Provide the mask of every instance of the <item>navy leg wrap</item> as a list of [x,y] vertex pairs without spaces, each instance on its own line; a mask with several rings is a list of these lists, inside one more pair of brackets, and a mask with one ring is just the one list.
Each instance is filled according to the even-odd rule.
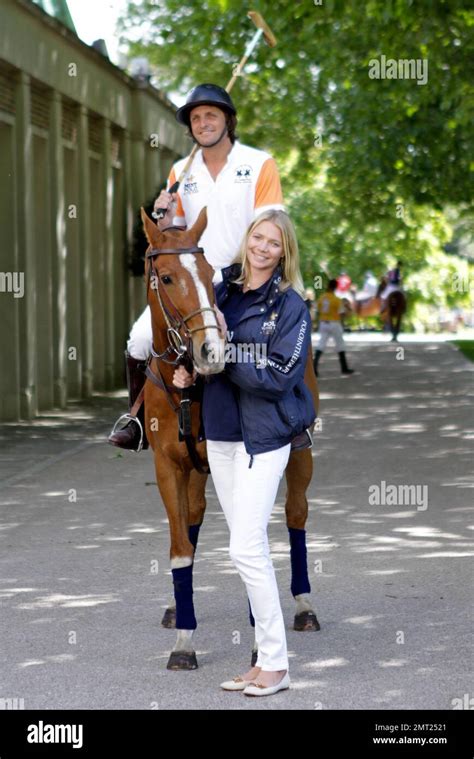
[[192,630],[196,629],[197,624],[194,612],[192,577],[193,565],[185,567],[172,569],[174,588],[174,592],[176,603],[176,629]]
[[192,525],[194,526],[189,526],[189,539],[193,546],[196,551],[199,534],[200,529],[201,525]]
[[252,611],[249,599],[248,601],[249,618],[250,624],[254,629],[255,627],[255,620]]
[[306,531],[301,529],[292,528],[288,528],[290,540],[291,570],[292,570],[291,591],[294,596],[304,593],[311,593],[311,588],[308,577],[307,556],[306,543],[305,541]]

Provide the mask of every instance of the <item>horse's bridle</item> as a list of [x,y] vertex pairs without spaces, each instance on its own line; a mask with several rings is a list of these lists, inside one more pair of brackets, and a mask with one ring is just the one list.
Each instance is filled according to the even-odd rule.
[[[185,316],[182,316],[165,289],[158,270],[155,265],[156,259],[162,255],[203,254],[204,250],[196,245],[188,248],[169,248],[159,249],[151,247],[145,254],[149,264],[147,288],[147,293],[152,284],[152,275],[156,281],[155,289],[160,307],[167,325],[168,347],[161,353],[157,353],[152,344],[151,353],[152,357],[156,359],[156,367],[158,376],[152,371],[149,364],[146,369],[146,376],[157,386],[163,390],[170,406],[178,415],[179,436],[185,443],[194,468],[203,475],[209,473],[209,467],[199,456],[196,449],[191,427],[191,392],[188,388],[180,391],[181,395],[179,407],[173,400],[172,393],[177,392],[177,388],[168,386],[163,379],[159,366],[159,360],[174,366],[181,364],[191,373],[193,369],[193,353],[192,334],[210,328],[220,329],[218,324],[190,328],[187,323],[191,319],[207,311],[211,311],[215,315],[214,309],[207,307],[196,309]],[[182,229],[179,227],[168,227],[167,229]],[[175,359],[171,358],[171,354],[175,354]]]
[[[168,347],[161,353],[157,353],[152,345],[151,353],[154,358],[175,366],[181,363],[192,372],[193,355],[192,334],[210,328],[220,329],[218,324],[203,325],[199,327],[189,328],[187,322],[194,317],[209,311],[215,315],[214,309],[207,307],[196,309],[183,317],[164,288],[159,272],[155,266],[156,259],[162,255],[174,255],[204,253],[203,248],[196,246],[185,248],[166,248],[162,249],[150,248],[145,254],[150,263],[148,275],[148,290],[152,284],[152,275],[156,284],[154,288],[156,292],[158,301],[167,325]],[[170,361],[167,357],[174,353],[176,357]],[[179,227],[169,227],[162,231],[170,229],[182,229]]]

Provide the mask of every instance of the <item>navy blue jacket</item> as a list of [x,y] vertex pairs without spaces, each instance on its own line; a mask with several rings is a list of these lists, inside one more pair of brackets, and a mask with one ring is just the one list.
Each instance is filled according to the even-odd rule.
[[[308,310],[302,298],[291,288],[280,292],[281,271],[277,269],[258,298],[247,309],[234,327],[230,347],[240,348],[236,353],[237,361],[228,360],[225,369],[227,376],[239,389],[239,407],[242,433],[246,450],[250,455],[275,450],[291,442],[294,437],[312,424],[316,416],[311,394],[303,381],[306,362],[311,339],[311,322]],[[216,288],[217,305],[225,313],[225,305],[233,280],[237,278],[241,270],[240,265],[235,264],[222,270],[223,281]]]

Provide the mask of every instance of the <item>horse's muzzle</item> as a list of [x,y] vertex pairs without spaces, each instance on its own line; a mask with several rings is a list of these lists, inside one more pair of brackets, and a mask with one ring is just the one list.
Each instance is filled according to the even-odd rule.
[[225,364],[225,347],[224,340],[220,339],[211,341],[205,339],[198,348],[196,346],[193,354],[194,364],[199,374],[206,375],[214,374],[223,371]]

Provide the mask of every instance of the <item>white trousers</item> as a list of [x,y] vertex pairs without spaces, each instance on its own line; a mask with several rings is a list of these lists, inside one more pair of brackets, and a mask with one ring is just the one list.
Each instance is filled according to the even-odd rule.
[[319,342],[317,346],[317,350],[324,352],[329,337],[333,337],[337,352],[341,352],[345,350],[345,345],[343,337],[343,330],[341,324],[335,321],[321,321],[319,326],[320,338]]
[[285,629],[276,579],[271,559],[267,533],[267,527],[274,505],[280,480],[285,470],[290,454],[290,444],[270,452],[254,455],[252,467],[249,468],[250,457],[246,450],[243,442],[226,442],[207,440],[207,453],[214,485],[230,531],[229,554],[246,586],[247,592],[255,622],[255,635],[258,647],[257,665],[265,671],[275,671],[288,670],[288,662]]
[[129,337],[127,344],[128,353],[134,358],[140,360],[146,360],[151,353],[152,341],[152,327],[150,306],[146,306],[144,311],[133,325]]

